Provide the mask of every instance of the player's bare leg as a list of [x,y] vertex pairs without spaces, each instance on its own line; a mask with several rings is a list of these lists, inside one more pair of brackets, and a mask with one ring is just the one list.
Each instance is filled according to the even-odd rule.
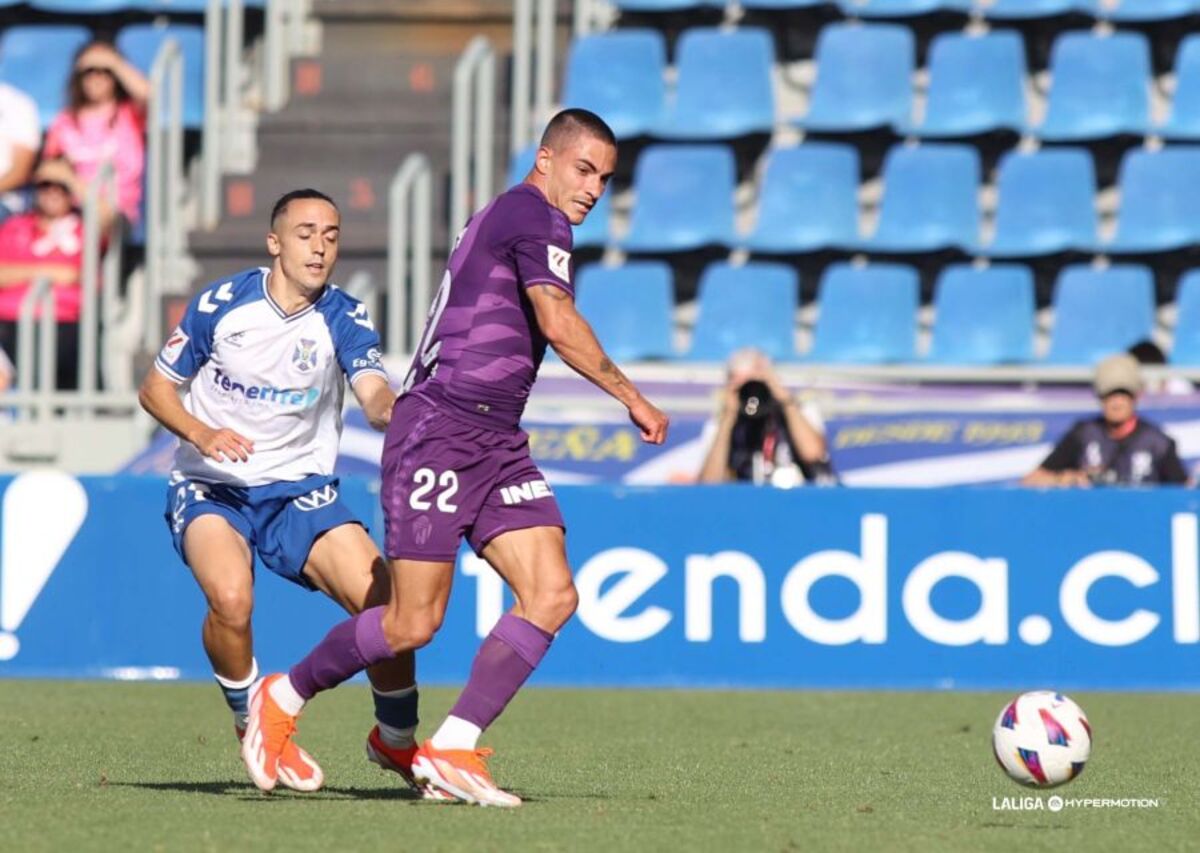
[[480,734],[498,717],[544,656],[554,636],[575,611],[578,599],[566,558],[563,531],[556,527],[534,527],[500,534],[485,547],[482,555],[512,588],[518,602],[485,639],[473,663],[469,681],[443,725],[419,750],[413,767],[416,775],[460,798],[483,805],[510,807],[519,806],[522,800],[496,786],[485,764],[490,751],[476,748]]

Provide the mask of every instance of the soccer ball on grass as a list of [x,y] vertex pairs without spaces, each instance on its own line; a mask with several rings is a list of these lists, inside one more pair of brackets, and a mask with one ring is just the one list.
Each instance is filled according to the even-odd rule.
[[993,749],[997,762],[1014,781],[1027,786],[1048,788],[1068,782],[1081,774],[1091,752],[1092,734],[1090,725],[1082,709],[1063,694],[1052,691],[1033,691],[1019,695],[1002,709],[993,728]]

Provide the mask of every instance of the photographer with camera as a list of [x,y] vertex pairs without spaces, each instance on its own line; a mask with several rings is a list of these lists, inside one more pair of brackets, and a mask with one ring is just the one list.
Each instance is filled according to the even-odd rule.
[[1189,477],[1178,455],[1175,442],[1159,426],[1138,417],[1136,409],[1137,398],[1143,387],[1137,360],[1132,355],[1122,354],[1109,357],[1097,365],[1093,387],[1101,405],[1100,416],[1078,420],[1037,469],[1022,478],[1022,484],[1029,486],[1069,486],[1171,484],[1187,484]]
[[823,485],[836,483],[837,479],[829,459],[822,420],[814,407],[801,405],[783,385],[765,354],[753,349],[739,351],[731,357],[720,409],[715,420],[712,441],[698,478],[701,483],[749,482],[789,488],[806,481]]

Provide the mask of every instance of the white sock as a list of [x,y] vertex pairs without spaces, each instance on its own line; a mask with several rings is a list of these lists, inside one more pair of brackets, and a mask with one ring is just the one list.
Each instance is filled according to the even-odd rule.
[[289,678],[286,674],[272,682],[269,688],[269,693],[272,699],[288,714],[292,716],[298,716],[305,705],[305,701],[296,691]]
[[468,721],[451,715],[447,717],[431,739],[434,748],[440,750],[475,750],[483,729]]
[[249,688],[259,678],[259,670],[256,658],[252,658],[252,663],[250,673],[246,678],[239,680],[228,679],[214,672],[214,677],[221,687],[231,690],[240,690]]

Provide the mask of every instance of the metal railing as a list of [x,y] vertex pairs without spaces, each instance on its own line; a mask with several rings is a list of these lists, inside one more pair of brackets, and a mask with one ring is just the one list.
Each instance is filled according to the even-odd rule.
[[495,54],[489,41],[484,36],[476,36],[467,46],[457,64],[453,75],[449,236],[451,243],[470,215],[486,204],[493,190],[495,75]]
[[290,92],[289,63],[292,56],[303,51],[305,35],[304,30],[309,10],[309,0],[267,0],[265,12],[264,56],[263,82],[264,106],[270,112],[279,111],[286,103]]
[[387,352],[391,355],[415,350],[422,331],[422,324],[431,299],[430,288],[432,198],[432,170],[428,159],[424,154],[414,153],[408,156],[395,175],[389,187],[389,220],[387,274]]
[[513,51],[513,66],[511,100],[510,153],[515,154],[537,141],[543,124],[549,119],[553,104],[553,94],[555,51],[556,3],[552,0],[514,0]]
[[161,344],[161,298],[165,290],[166,277],[174,273],[175,262],[184,250],[184,237],[181,208],[184,195],[182,117],[182,82],[183,58],[175,39],[168,39],[162,45],[151,68],[147,123],[147,192],[145,309],[142,340],[144,349],[154,352]]

